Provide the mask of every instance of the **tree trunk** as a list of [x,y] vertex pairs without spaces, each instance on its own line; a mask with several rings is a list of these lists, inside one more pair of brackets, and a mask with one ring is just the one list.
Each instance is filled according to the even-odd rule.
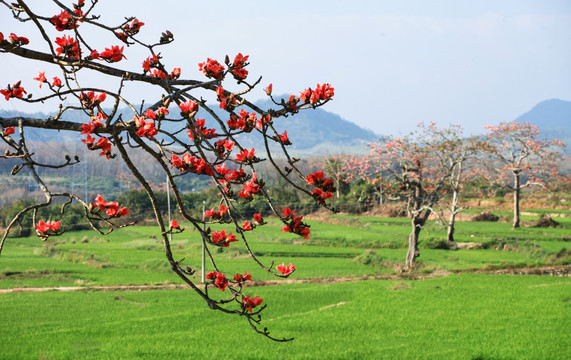
[[454,242],[454,236],[455,218],[457,214],[457,206],[459,198],[458,190],[453,192],[453,196],[452,203],[450,209],[450,216],[448,225],[447,236],[447,243],[451,243]]
[[520,212],[519,208],[520,192],[520,178],[519,173],[514,172],[514,176],[513,197],[513,225],[512,223],[513,228],[519,228],[520,226]]
[[406,272],[413,269],[414,264],[415,260],[420,254],[418,247],[418,242],[419,234],[424,224],[419,214],[414,214],[411,220],[412,230],[408,238],[408,250],[406,258],[405,266],[401,272]]

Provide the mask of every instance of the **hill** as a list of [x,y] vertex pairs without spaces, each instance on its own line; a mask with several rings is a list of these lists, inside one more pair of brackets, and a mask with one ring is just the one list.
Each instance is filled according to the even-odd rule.
[[[366,143],[377,140],[379,136],[369,130],[364,129],[353,123],[343,119],[338,115],[317,107],[317,109],[303,111],[293,116],[275,119],[275,128],[281,133],[286,129],[292,145],[289,147],[292,154],[309,156],[323,154],[349,153],[364,152]],[[31,140],[52,141],[70,141],[79,139],[79,134],[66,134],[56,131],[42,131],[30,129],[27,133]],[[245,147],[264,148],[262,136],[243,136],[238,138]],[[4,117],[27,116],[42,118],[46,118],[53,114],[38,113],[28,114],[17,112],[0,110],[0,116]],[[86,121],[85,116],[80,111],[66,113],[63,119],[68,121],[81,122]],[[256,104],[265,109],[276,106],[267,101],[261,101]],[[130,110],[123,110],[123,118],[128,119],[134,116]],[[214,109],[223,120],[229,116],[220,110]],[[208,118],[208,114],[199,111],[199,117]],[[213,126],[213,124],[207,121],[207,126]]]
[[516,122],[528,122],[538,127],[541,131],[543,136],[547,138],[555,138],[564,142],[567,146],[567,151],[571,151],[571,101],[567,101],[558,99],[551,99],[540,102],[527,112],[515,119]]

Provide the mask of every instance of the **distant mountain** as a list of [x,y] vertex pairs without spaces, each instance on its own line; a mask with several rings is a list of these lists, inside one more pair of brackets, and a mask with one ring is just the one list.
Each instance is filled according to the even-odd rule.
[[[366,143],[375,141],[379,139],[378,135],[367,129],[362,128],[355,124],[344,119],[338,115],[327,111],[322,108],[304,110],[292,116],[282,117],[275,120],[274,125],[279,132],[286,130],[292,143],[290,147],[294,152],[300,152],[308,154],[330,154],[364,152]],[[263,109],[275,108],[277,107],[268,100],[255,103]]]
[[571,101],[567,101],[558,99],[550,99],[539,103],[527,112],[515,119],[516,122],[528,122],[538,127],[541,131],[542,136],[546,138],[555,138],[564,142],[567,146],[567,151],[571,151]]
[[[287,130],[288,136],[292,144],[287,148],[295,155],[313,155],[364,152],[366,143],[378,140],[379,136],[374,133],[321,108],[302,111],[293,116],[276,118],[273,124],[280,134]],[[68,141],[79,138],[79,134],[68,134],[64,132],[29,129],[27,134],[36,140],[49,141]],[[260,149],[264,147],[262,137],[254,133],[248,135],[238,137],[243,147]],[[27,114],[0,110],[0,116],[4,117],[27,116],[41,118],[46,118],[50,116],[42,113]],[[78,122],[86,122],[86,115],[78,111],[66,113],[63,120]],[[255,104],[264,109],[278,108],[269,101],[260,101]],[[123,119],[133,118],[132,112],[126,109],[123,113]],[[214,110],[223,119],[228,118],[228,114],[218,109]],[[209,115],[201,110],[197,116],[209,119]],[[272,142],[270,149],[278,149],[278,145]],[[207,120],[207,126],[212,127],[212,123]]]
[[529,111],[518,117],[515,121],[520,122],[529,122],[537,126],[541,129],[553,129],[558,128],[571,130],[571,101],[567,101],[558,99],[550,99],[539,103]]

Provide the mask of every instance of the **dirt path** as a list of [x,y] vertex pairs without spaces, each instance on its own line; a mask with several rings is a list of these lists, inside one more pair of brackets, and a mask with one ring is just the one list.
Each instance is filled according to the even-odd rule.
[[[442,277],[448,276],[453,273],[474,273],[503,275],[507,274],[516,275],[541,275],[548,276],[569,277],[571,273],[571,266],[551,266],[547,267],[503,269],[493,270],[472,270],[452,272],[448,271],[436,271],[429,274],[408,273],[400,274],[372,275],[356,277],[348,277],[326,278],[274,280],[262,281],[257,281],[245,285],[249,286],[272,286],[285,284],[289,284],[312,283],[310,284],[349,282],[371,280],[418,280]],[[0,289],[0,294],[5,293],[30,292],[59,291],[65,292],[80,291],[138,291],[159,290],[182,289],[188,289],[188,286],[184,284],[165,284],[163,285],[126,285],[92,286],[56,287],[28,287],[20,288]]]

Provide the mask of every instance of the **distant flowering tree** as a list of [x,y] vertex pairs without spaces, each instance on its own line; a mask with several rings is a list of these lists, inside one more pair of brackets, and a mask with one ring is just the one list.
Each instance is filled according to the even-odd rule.
[[458,197],[465,174],[465,163],[469,157],[475,154],[478,143],[462,139],[460,127],[455,125],[442,129],[437,128],[435,124],[426,125],[419,123],[419,130],[405,137],[387,137],[376,143],[370,144],[370,152],[359,161],[351,161],[351,168],[354,174],[372,183],[386,196],[392,199],[399,199],[403,201],[404,208],[411,220],[411,232],[408,238],[408,248],[403,271],[413,270],[416,257],[421,256],[418,246],[419,236],[429,217],[435,213],[434,207],[448,191],[452,190],[454,198],[451,207],[451,219],[449,223],[449,239],[452,240],[455,216],[458,211]]
[[326,169],[327,172],[333,179],[336,191],[335,197],[339,200],[342,186],[342,182],[346,182],[348,177],[349,177],[347,163],[350,160],[348,155],[337,154],[339,155],[332,155],[325,157],[319,162],[319,166]]
[[[244,293],[243,285],[253,279],[249,273],[228,276],[216,264],[213,247],[228,247],[239,240],[244,243],[255,263],[275,276],[286,277],[294,273],[295,265],[265,265],[251,250],[245,234],[266,223],[259,212],[250,219],[240,212],[240,205],[259,197],[265,199],[274,213],[284,224],[283,230],[308,238],[311,229],[291,208],[277,209],[264,188],[264,182],[255,171],[258,164],[266,159],[286,182],[324,206],[335,190],[333,182],[321,170],[309,175],[301,172],[287,150],[290,143],[286,132],[279,134],[273,126],[280,118],[324,105],[334,97],[334,88],[327,84],[318,84],[286,99],[274,99],[271,84],[263,89],[276,106],[264,110],[247,99],[248,94],[258,87],[261,79],[249,81],[249,56],[240,53],[221,62],[208,58],[197,66],[204,80],[183,79],[182,68],[168,63],[157,50],[175,40],[171,31],[164,31],[154,43],[146,44],[138,36],[146,24],[133,16],[118,24],[104,24],[96,13],[97,0],[86,2],[81,0],[68,7],[54,0],[59,9],[55,14],[38,14],[23,0],[11,3],[0,0],[6,21],[10,15],[40,32],[42,40],[35,51],[30,45],[30,41],[20,34],[0,35],[0,52],[5,56],[36,60],[40,69],[38,76],[32,79],[17,79],[0,90],[6,101],[54,104],[55,115],[48,118],[19,117],[11,118],[0,117],[0,136],[8,148],[2,158],[19,160],[12,174],[26,168],[45,195],[45,200],[22,209],[9,223],[0,240],[0,252],[10,232],[30,213],[38,236],[43,240],[62,234],[66,225],[59,220],[38,219],[38,209],[60,202],[62,213],[73,200],[83,206],[85,217],[93,229],[103,234],[131,224],[128,209],[99,195],[90,204],[71,192],[53,192],[37,173],[41,167],[60,168],[77,165],[82,159],[64,154],[60,164],[39,163],[26,144],[27,129],[53,129],[77,134],[88,149],[111,161],[122,161],[147,193],[163,243],[166,257],[173,271],[208,303],[210,308],[245,317],[256,331],[275,340],[265,328],[259,329],[263,299]],[[173,193],[179,213],[200,235],[215,270],[206,275],[208,282],[205,289],[198,287],[192,277],[194,269],[172,253],[170,235],[182,232],[184,228],[176,221],[166,222],[158,206],[156,190],[133,163],[133,155],[141,153],[162,168]],[[220,193],[220,204],[204,214],[192,214],[183,201],[176,180],[189,174],[208,177]],[[129,100],[122,94],[132,86],[145,86],[151,89],[160,89],[161,96],[148,106],[140,105],[141,99]],[[142,67],[125,70],[119,68],[131,47],[143,48],[149,56],[141,59]],[[265,149],[244,148],[237,140],[237,135],[257,133],[265,139]],[[105,87],[89,86],[84,75],[94,72],[102,79],[107,79]],[[72,110],[81,111],[85,120],[81,122],[66,121],[66,116]],[[269,149],[270,142],[280,145],[282,156],[279,163]],[[210,285],[229,295],[223,301],[207,292]],[[228,229],[213,231],[202,226],[211,223],[227,224]],[[39,96],[28,92],[34,81],[40,90]],[[202,98],[209,92],[218,100],[211,104]],[[134,116],[126,118],[119,111],[128,108]],[[109,44],[99,49],[92,44],[94,40]],[[225,115],[215,111],[219,107]],[[4,79],[13,75],[4,73]]]
[[482,174],[480,170],[480,164],[476,161],[486,147],[486,144],[477,137],[464,137],[462,126],[453,124],[446,128],[438,128],[434,122],[428,125],[422,123],[418,125],[422,130],[422,136],[424,144],[429,148],[433,154],[436,169],[440,169],[439,173],[447,175],[446,180],[443,185],[441,197],[447,208],[449,215],[447,226],[447,235],[446,240],[449,246],[454,246],[454,234],[456,217],[463,209],[459,206],[460,196],[466,182]]
[[488,147],[488,154],[493,162],[488,162],[490,169],[490,180],[511,190],[513,194],[513,221],[511,225],[515,228],[520,227],[520,202],[521,190],[527,187],[538,186],[544,188],[548,188],[550,180],[555,179],[559,173],[558,168],[565,149],[565,144],[557,139],[541,139],[537,126],[527,123],[510,122],[501,124],[497,126],[488,125],[486,136]]

